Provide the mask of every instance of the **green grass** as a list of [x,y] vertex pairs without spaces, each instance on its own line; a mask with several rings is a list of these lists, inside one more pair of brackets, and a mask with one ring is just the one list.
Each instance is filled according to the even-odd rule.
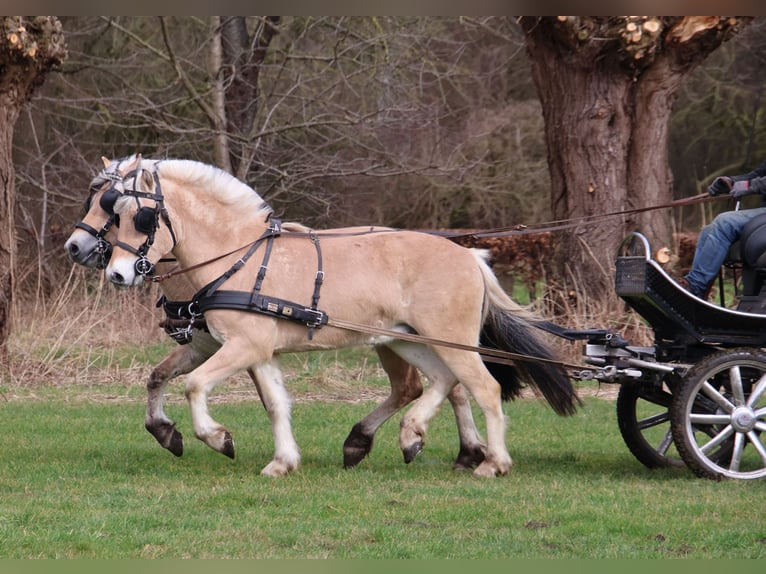
[[82,394],[69,401],[59,391],[46,398],[46,389],[38,389],[37,399],[0,402],[0,558],[416,558],[766,558],[766,527],[762,518],[764,482],[711,482],[695,478],[688,470],[648,471],[630,456],[618,435],[613,402],[591,397],[585,409],[574,418],[560,419],[534,399],[505,405],[510,421],[508,444],[516,465],[508,476],[486,481],[450,469],[458,445],[451,410],[444,408],[432,424],[425,449],[412,465],[404,465],[398,447],[398,416],[386,424],[379,433],[372,455],[357,468],[345,472],[341,463],[341,445],[350,427],[373,407],[373,403],[299,402],[294,407],[294,428],[304,461],[298,472],[278,480],[258,475],[274,451],[271,433],[263,408],[255,401],[212,404],[211,414],[230,429],[236,440],[237,458],[231,461],[194,439],[185,403],[171,403],[167,409],[185,435],[186,453],[179,459],[164,451],[143,428],[143,405],[138,401],[90,401]]

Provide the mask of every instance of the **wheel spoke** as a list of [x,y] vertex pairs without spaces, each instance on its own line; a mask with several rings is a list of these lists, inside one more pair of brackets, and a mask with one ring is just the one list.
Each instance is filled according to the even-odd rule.
[[697,424],[705,424],[709,425],[716,424],[728,424],[731,420],[731,416],[727,414],[715,414],[695,413],[691,413],[689,416],[691,422]]
[[745,442],[744,440],[745,436],[741,433],[736,433],[734,440],[734,444],[729,470],[736,472],[739,471],[740,464]]
[[706,380],[701,387],[702,392],[728,413],[730,413],[734,410],[735,406]]
[[755,449],[758,453],[760,457],[762,462],[766,465],[766,449],[763,444],[760,440],[759,434],[751,431],[746,434]]
[[672,406],[670,420],[674,443],[682,459],[698,476],[715,480],[724,478],[749,480],[766,478],[766,350],[744,348],[722,349],[705,357],[684,374]]
[[672,432],[668,430],[658,445],[657,450],[660,454],[665,455],[670,447],[673,443]]
[[729,377],[735,406],[741,406],[745,404],[745,400],[740,368],[738,364],[729,369]]
[[764,374],[759,380],[753,389],[747,401],[747,406],[752,408],[756,405],[763,395],[766,390],[766,374]]
[[715,448],[719,446],[732,435],[735,431],[731,425],[727,425],[723,430],[716,435],[708,442],[700,447],[700,449],[703,453],[707,454]]
[[670,416],[668,411],[650,416],[637,421],[638,428],[642,430],[650,428],[669,421]]

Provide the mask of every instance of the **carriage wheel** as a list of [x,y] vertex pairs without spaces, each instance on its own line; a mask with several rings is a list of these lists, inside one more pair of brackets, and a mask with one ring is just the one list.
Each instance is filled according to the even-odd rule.
[[625,444],[638,461],[649,468],[680,467],[685,465],[674,447],[670,424],[670,408],[672,401],[672,395],[666,384],[659,388],[652,385],[636,382],[629,382],[621,385],[617,398],[616,408],[619,429]]
[[757,479],[766,477],[766,449],[760,436],[766,429],[766,353],[754,349],[740,348],[711,354],[689,370],[673,400],[671,415],[673,437],[681,457],[698,476],[718,480],[724,477],[736,479]]

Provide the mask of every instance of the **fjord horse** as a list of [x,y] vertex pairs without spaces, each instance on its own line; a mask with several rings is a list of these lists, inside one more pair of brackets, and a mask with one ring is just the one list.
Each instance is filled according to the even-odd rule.
[[[422,448],[429,423],[448,394],[459,382],[466,386],[484,414],[487,438],[486,456],[473,473],[489,477],[508,473],[512,463],[505,441],[506,423],[500,399],[517,396],[524,381],[536,387],[559,415],[573,414],[579,401],[568,377],[550,349],[538,338],[530,321],[536,319],[509,298],[486,263],[484,251],[467,249],[438,236],[417,232],[378,229],[313,231],[299,225],[272,221],[272,210],[254,190],[220,169],[188,160],[141,161],[139,157],[133,169],[125,174],[123,194],[113,206],[122,221],[105,274],[115,285],[126,288],[139,284],[163,255],[171,251],[197,291],[194,300],[204,312],[209,331],[222,347],[185,378],[195,435],[217,451],[227,453],[233,448],[230,433],[207,412],[207,396],[220,381],[239,371],[269,363],[276,354],[360,345],[384,348],[422,371],[431,383],[400,423],[400,447],[408,463]],[[482,331],[489,331],[496,346],[540,361],[522,359],[515,362],[514,376],[495,381],[477,351],[457,347],[477,347]],[[278,476],[298,467],[298,449],[286,428],[274,425],[275,457],[262,472]],[[339,320],[382,331],[378,334],[334,326]],[[416,342],[404,334],[448,342],[444,344]],[[264,376],[262,391],[279,383]],[[256,313],[248,304],[264,303]],[[285,316],[302,317],[297,322]]]
[[[104,268],[111,254],[112,243],[117,240],[117,229],[113,207],[122,186],[121,166],[134,166],[137,160],[136,156],[113,161],[103,158],[104,167],[91,181],[86,213],[66,242],[65,248],[72,261],[89,268]],[[173,422],[164,412],[163,403],[165,388],[171,379],[189,372],[199,366],[220,348],[220,344],[205,329],[195,329],[189,343],[178,346],[151,372],[147,386],[147,402],[145,426],[161,445],[177,456],[183,454],[183,438]],[[423,387],[417,371],[385,347],[379,347],[378,352],[381,363],[390,380],[391,395],[369,415],[355,425],[344,443],[344,466],[349,467],[355,466],[370,452],[377,429],[389,418],[420,395]],[[472,469],[483,460],[485,446],[474,422],[468,397],[463,387],[457,385],[449,397],[457,421],[460,446],[454,469]],[[289,437],[290,399],[283,386],[281,372],[276,358],[248,370],[269,416],[278,424],[288,423],[282,434]],[[189,301],[196,291],[184,275],[178,275],[160,283],[166,300],[176,302]],[[165,273],[176,267],[176,263],[159,261],[157,265],[157,273]],[[278,400],[263,392],[259,381],[269,379],[273,384],[266,389],[279,394]]]

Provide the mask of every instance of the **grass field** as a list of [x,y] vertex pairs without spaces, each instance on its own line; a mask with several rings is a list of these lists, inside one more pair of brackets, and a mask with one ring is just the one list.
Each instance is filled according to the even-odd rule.
[[[179,459],[164,451],[143,428],[142,381],[110,390],[46,388],[6,390],[0,420],[0,558],[442,558],[766,558],[766,524],[763,520],[765,482],[710,482],[695,478],[688,470],[648,471],[631,457],[618,435],[613,401],[588,397],[585,408],[575,418],[561,419],[536,400],[522,400],[505,406],[510,419],[508,444],[516,465],[509,476],[487,481],[450,470],[458,446],[451,410],[443,410],[434,421],[425,449],[412,465],[404,465],[398,448],[398,416],[381,429],[372,455],[354,470],[342,469],[341,445],[352,424],[373,408],[374,401],[308,400],[310,385],[299,380],[293,426],[304,457],[300,471],[280,480],[258,475],[274,450],[270,429],[260,402],[241,394],[237,400],[212,403],[213,417],[227,425],[236,439],[237,459],[230,461],[193,438],[187,409],[178,392],[166,408],[186,437],[186,453]],[[380,393],[379,382],[366,387],[363,380],[359,388]],[[339,396],[350,398],[351,387],[344,387]]]
[[[388,384],[370,349],[285,356],[286,384],[296,399],[292,420],[303,458],[301,469],[286,478],[272,480],[258,474],[274,453],[269,422],[248,379],[241,376],[220,386],[211,398],[211,413],[234,434],[237,452],[235,461],[218,454],[194,438],[180,380],[169,385],[166,410],[185,437],[185,455],[178,459],[160,447],[143,428],[146,380],[150,369],[174,346],[157,327],[156,293],[115,292],[98,283],[79,281],[54,301],[17,317],[18,328],[9,346],[9,360],[0,364],[0,571],[16,573],[19,563],[2,559],[53,558],[119,559],[165,558],[350,559],[411,559],[682,558],[696,570],[713,559],[754,559],[766,557],[766,523],[763,519],[765,482],[711,482],[696,478],[687,470],[648,471],[633,458],[619,437],[612,387],[582,387],[587,405],[574,418],[560,418],[534,398],[504,405],[510,422],[506,440],[515,463],[510,475],[487,481],[450,470],[458,445],[452,410],[444,407],[430,427],[425,449],[411,465],[404,465],[398,446],[398,415],[380,430],[372,455],[353,470],[342,469],[342,443],[351,427],[388,392]],[[355,563],[356,571],[370,572],[368,563]]]

